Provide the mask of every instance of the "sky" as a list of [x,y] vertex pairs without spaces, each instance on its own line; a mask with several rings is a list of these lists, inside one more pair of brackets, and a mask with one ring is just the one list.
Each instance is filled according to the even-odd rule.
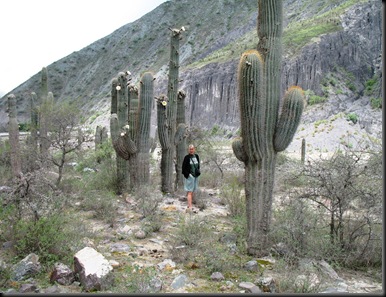
[[79,50],[108,35],[122,26],[135,21],[167,0],[114,0],[110,1],[102,0],[0,0],[0,97],[11,91],[40,71],[44,67],[74,52]]

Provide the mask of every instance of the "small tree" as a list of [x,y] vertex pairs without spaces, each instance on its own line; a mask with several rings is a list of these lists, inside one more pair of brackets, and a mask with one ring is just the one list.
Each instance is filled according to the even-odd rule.
[[362,261],[366,257],[373,257],[367,253],[372,249],[377,232],[376,225],[382,223],[382,153],[371,153],[361,150],[351,150],[347,149],[343,151],[336,151],[331,158],[310,161],[305,165],[300,177],[305,180],[307,186],[301,189],[297,197],[312,201],[319,208],[325,210],[325,214],[328,219],[330,243],[346,254],[345,262]]
[[78,127],[80,120],[80,115],[79,108],[72,106],[66,102],[60,102],[56,103],[50,102],[49,105],[43,105],[43,109],[47,110],[45,113],[46,127],[49,132],[47,137],[51,148],[48,152],[48,159],[52,164],[58,168],[58,172],[57,185],[59,185],[63,177],[64,165],[71,159],[71,154],[81,147],[82,144],[87,141],[91,141],[91,137],[88,134],[79,139],[78,135]]

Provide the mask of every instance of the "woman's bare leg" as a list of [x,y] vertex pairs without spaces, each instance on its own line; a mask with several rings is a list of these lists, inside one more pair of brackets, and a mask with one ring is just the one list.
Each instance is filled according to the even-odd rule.
[[187,194],[188,208],[192,209],[192,202],[193,194],[192,192],[188,192]]

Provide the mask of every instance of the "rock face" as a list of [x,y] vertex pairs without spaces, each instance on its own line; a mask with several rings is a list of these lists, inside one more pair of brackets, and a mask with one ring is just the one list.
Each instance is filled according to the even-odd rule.
[[[323,35],[315,42],[304,47],[299,55],[291,59],[283,58],[282,73],[282,94],[290,85],[297,85],[306,90],[310,89],[321,96],[322,90],[322,82],[326,75],[341,68],[350,75],[350,83],[354,85],[358,95],[362,94],[365,87],[365,82],[373,76],[376,70],[376,62],[381,54],[382,31],[381,4],[378,0],[367,3],[354,5],[346,14],[340,16],[343,30],[335,33]],[[187,106],[187,122],[192,126],[211,127],[215,124],[225,128],[238,128],[240,122],[237,95],[237,60],[220,64],[212,63],[198,69],[185,71],[181,74],[183,81],[181,89],[185,90],[187,94],[186,100]]]
[[79,278],[82,285],[85,290],[88,291],[102,290],[108,287],[112,283],[113,279],[111,272],[113,268],[105,257],[92,248],[86,247],[81,250],[75,254],[74,259],[74,272],[79,274]]

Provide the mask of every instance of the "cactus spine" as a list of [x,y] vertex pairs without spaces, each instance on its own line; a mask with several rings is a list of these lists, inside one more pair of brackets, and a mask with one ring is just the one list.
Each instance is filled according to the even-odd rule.
[[[171,193],[173,190],[172,183],[173,185],[173,158],[174,160],[176,150],[174,140],[176,132],[177,100],[178,91],[179,61],[179,42],[181,37],[181,33],[185,30],[183,27],[180,29],[171,29],[172,33],[170,47],[169,75],[168,80],[168,89],[167,100],[158,100],[157,108],[161,109],[156,113],[160,116],[167,117],[163,119],[158,118],[158,134],[162,149],[161,162],[161,191],[165,193]],[[161,102],[168,102],[164,107]],[[160,128],[160,124],[164,126]]]
[[247,239],[248,253],[254,255],[262,256],[268,254],[268,235],[270,227],[272,208],[272,198],[274,182],[275,166],[277,153],[285,149],[291,142],[300,120],[304,104],[304,94],[300,87],[292,87],[285,93],[282,109],[279,116],[280,94],[280,81],[282,50],[282,0],[258,0],[258,30],[259,42],[256,50],[250,50],[243,53],[239,62],[238,75],[238,92],[240,103],[241,125],[241,138],[234,141],[231,146],[237,158],[245,164],[245,185],[248,235]]
[[8,97],[8,109],[9,121],[8,125],[9,139],[11,150],[10,155],[12,171],[14,177],[21,177],[21,158],[20,154],[19,135],[19,125],[17,120],[16,103],[16,99],[14,94],[10,94]]

